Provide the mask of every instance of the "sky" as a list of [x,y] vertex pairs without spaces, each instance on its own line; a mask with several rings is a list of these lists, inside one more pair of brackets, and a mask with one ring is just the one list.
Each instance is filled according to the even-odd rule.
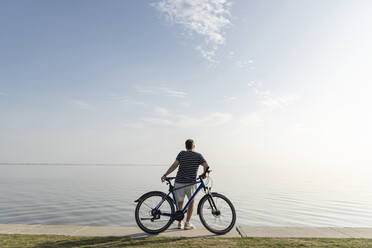
[[210,165],[227,166],[261,166],[332,167],[367,168],[371,163],[370,148],[372,144],[371,86],[372,80],[372,2],[368,0],[305,0],[301,1],[275,0],[187,0],[121,1],[71,0],[59,1],[37,0],[2,0],[0,7],[0,162],[63,163],[101,163],[170,164],[184,147],[184,140],[194,138],[197,151],[202,153]]

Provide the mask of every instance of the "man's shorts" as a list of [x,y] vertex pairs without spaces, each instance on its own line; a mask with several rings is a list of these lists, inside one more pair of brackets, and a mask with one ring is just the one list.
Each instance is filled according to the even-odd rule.
[[[189,186],[188,186],[175,191],[174,192],[177,202],[183,202],[185,197],[186,194],[189,200],[195,191],[196,189],[196,184],[193,185]],[[178,183],[176,182],[174,186],[174,188],[182,187],[183,186],[191,184],[189,183]]]

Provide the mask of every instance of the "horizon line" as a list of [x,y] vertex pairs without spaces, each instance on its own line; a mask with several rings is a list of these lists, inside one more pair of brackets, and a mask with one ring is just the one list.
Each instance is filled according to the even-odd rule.
[[0,166],[3,165],[31,165],[29,166],[36,165],[41,165],[60,166],[72,166],[76,165],[91,166],[164,166],[167,164],[158,164],[138,163],[66,163],[46,162],[40,163],[36,162],[0,162]]

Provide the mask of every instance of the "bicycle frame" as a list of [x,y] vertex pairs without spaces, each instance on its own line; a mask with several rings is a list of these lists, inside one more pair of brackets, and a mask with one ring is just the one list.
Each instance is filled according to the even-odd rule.
[[[194,182],[185,184],[181,186],[175,186],[172,182],[176,177],[162,177],[162,182],[166,181],[169,186],[169,192],[167,193],[160,191],[151,191],[144,194],[136,200],[137,204],[135,211],[135,218],[138,225],[144,232],[151,234],[157,234],[164,231],[175,221],[181,221],[185,218],[185,214],[201,189],[204,189],[205,194],[200,200],[198,204],[197,211],[201,222],[206,229],[213,233],[220,235],[227,233],[233,228],[236,222],[236,214],[234,206],[229,199],[225,196],[216,192],[211,192],[212,183],[210,177],[209,179],[205,179],[210,172],[209,168],[206,168],[204,173],[197,178]],[[185,190],[186,187],[192,187],[196,191],[191,195],[187,192],[190,198],[183,207],[179,207],[177,200],[185,200],[176,198],[176,190]],[[227,206],[227,208],[217,208],[217,198]],[[150,222],[157,222],[155,227]],[[212,213],[212,219],[204,217],[206,216],[210,217]],[[223,220],[219,217],[223,215]],[[213,216],[214,218],[215,224],[213,224]],[[216,220],[220,220],[218,224]],[[163,204],[167,206],[162,207]],[[226,210],[227,215],[224,214]]]
[[[180,187],[174,188],[174,186],[170,185],[170,189],[168,193],[162,200],[155,208],[155,210],[159,210],[157,209],[162,205],[166,198],[167,197],[172,193],[173,199],[173,203],[174,203],[176,207],[176,211],[179,211],[179,209],[176,198],[174,192],[174,191],[200,183],[200,184],[196,190],[190,198],[184,207],[183,206],[182,212],[185,213],[188,207],[192,201],[198,193],[202,188],[205,189],[205,185],[203,179],[201,178],[199,178],[196,182],[185,185]],[[161,213],[160,211],[160,215],[168,216],[172,216],[172,214],[166,213]]]

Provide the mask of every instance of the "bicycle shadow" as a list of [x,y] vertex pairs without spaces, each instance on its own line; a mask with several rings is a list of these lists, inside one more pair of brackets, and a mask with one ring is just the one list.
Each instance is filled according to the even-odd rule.
[[[64,248],[85,247],[106,248],[129,247],[158,247],[162,245],[169,246],[174,246],[175,242],[180,241],[185,241],[199,238],[210,237],[214,237],[218,236],[213,234],[209,235],[204,235],[188,237],[182,236],[176,236],[172,237],[159,235],[152,235],[144,233],[138,233],[134,234],[121,236],[93,237],[68,237],[66,240],[50,241],[34,246],[33,248]],[[173,232],[182,232],[186,230],[174,229],[167,230],[162,233]],[[150,239],[155,238],[157,239]]]
[[111,236],[109,237],[92,237],[80,238],[77,240],[71,240],[49,241],[35,246],[32,248],[63,248],[86,247],[104,248],[131,247],[141,247],[151,245],[155,245],[152,247],[156,247],[158,243],[159,244],[170,243],[178,241],[184,239],[179,237],[177,238],[171,238],[163,239],[151,240],[146,237],[137,238],[133,238],[129,236],[117,237]]
[[[190,240],[200,238],[210,237],[214,237],[219,236],[214,234],[203,235],[183,236],[177,236],[178,233],[187,232],[187,230],[183,230],[176,228],[170,228],[162,233],[172,233],[172,236],[154,235],[149,234],[145,233],[138,233],[120,236],[91,237],[68,237],[64,240],[52,241],[45,242],[37,245],[32,248],[62,248],[85,247],[106,248],[129,247],[139,247],[146,246],[156,247],[165,244],[174,245],[174,242]],[[155,239],[149,239],[151,238],[157,238]]]
[[[190,230],[187,230],[179,229],[175,227],[176,228],[169,228],[161,233],[159,234],[149,234],[142,232],[144,233],[139,233],[128,235],[126,235],[133,238],[152,237],[180,237],[189,238],[196,237],[194,238],[209,237],[216,237],[220,235],[212,234],[213,233],[206,234],[204,233],[196,234],[194,231],[191,236],[186,234],[190,234]],[[198,230],[193,230],[196,231]]]

